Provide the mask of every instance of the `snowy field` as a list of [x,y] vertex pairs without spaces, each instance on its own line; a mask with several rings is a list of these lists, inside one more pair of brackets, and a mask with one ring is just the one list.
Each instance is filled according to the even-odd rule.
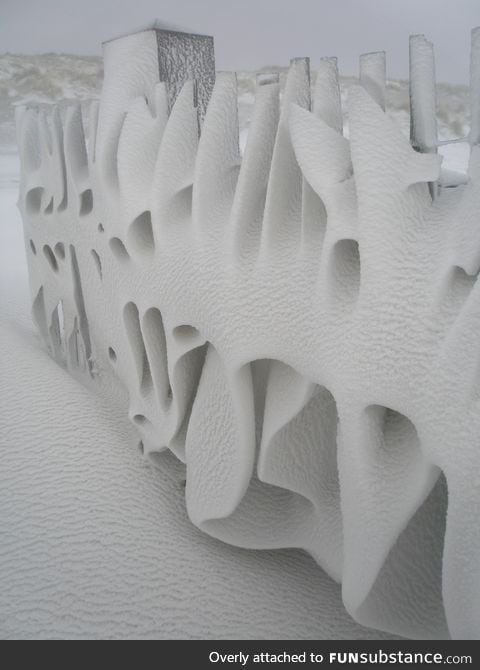
[[[234,638],[385,639],[389,636],[357,626],[343,608],[340,587],[332,582],[307,555],[296,551],[246,551],[227,546],[199,532],[187,519],[184,502],[183,469],[176,459],[165,455],[162,468],[154,469],[141,458],[123,405],[107,406],[80,386],[42,351],[30,320],[30,302],[21,223],[17,208],[18,158],[15,152],[12,105],[31,98],[45,102],[78,94],[85,99],[98,94],[101,78],[100,59],[48,55],[37,59],[8,55],[0,57],[0,339],[1,343],[0,470],[0,638],[98,637],[177,638],[185,637]],[[445,86],[439,88],[439,125],[442,139],[466,134],[466,88]],[[405,82],[390,82],[388,89],[390,112],[405,129],[408,125],[407,88]],[[254,81],[250,75],[241,74],[239,105],[244,140],[251,112]],[[445,153],[447,168],[460,171],[466,167],[466,145],[452,145]]]

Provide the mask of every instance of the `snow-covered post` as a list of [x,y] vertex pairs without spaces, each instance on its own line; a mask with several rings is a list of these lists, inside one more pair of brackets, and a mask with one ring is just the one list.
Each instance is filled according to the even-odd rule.
[[201,121],[204,117],[215,80],[214,37],[208,36],[155,28],[155,32],[158,50],[159,79],[166,83],[170,109],[171,109],[184,83],[188,80],[194,80],[196,84],[196,103]]
[[143,97],[152,101],[154,88],[160,81],[166,90],[166,115],[170,112],[179,93],[186,81],[194,80],[194,103],[197,109],[199,124],[203,121],[215,80],[215,66],[213,37],[186,33],[161,28],[155,23],[150,27],[112,39],[103,44],[104,60],[104,81],[102,91],[98,126],[96,154],[106,184],[115,187],[117,180],[117,148],[126,113],[135,99]]
[[386,70],[386,61],[385,52],[381,51],[362,54],[359,60],[359,75],[360,83],[382,109],[385,109]]
[[[410,62],[410,137],[413,148],[422,153],[437,153],[438,139],[437,129],[436,108],[435,68],[433,44],[426,39],[424,35],[411,35],[410,40],[410,48],[409,52]],[[436,196],[436,184],[431,183],[430,187],[432,198]]]
[[471,33],[471,48],[470,71],[470,95],[471,117],[471,127],[469,139],[472,146],[480,143],[480,27],[475,27]]
[[316,116],[321,119],[340,134],[343,132],[343,122],[338,70],[337,58],[333,57],[325,57],[319,60],[317,68],[317,75],[313,95],[313,111]]

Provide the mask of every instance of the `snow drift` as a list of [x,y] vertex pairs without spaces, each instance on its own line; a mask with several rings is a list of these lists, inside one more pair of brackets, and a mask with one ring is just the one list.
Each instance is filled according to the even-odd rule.
[[[47,349],[71,373],[109,398],[128,390],[130,422],[138,431],[141,448],[154,460],[167,448],[187,465],[186,500],[191,521],[213,536],[241,547],[267,548],[296,547],[307,550],[334,580],[341,581],[345,607],[361,624],[412,637],[478,636],[480,579],[476,557],[480,540],[476,523],[479,419],[478,396],[480,290],[477,284],[480,250],[475,214],[479,203],[479,156],[476,140],[471,148],[468,175],[442,174],[435,145],[421,144],[433,135],[422,104],[411,111],[418,152],[384,110],[384,62],[378,54],[362,59],[361,84],[349,89],[348,140],[342,132],[341,96],[334,59],[321,60],[312,90],[308,59],[293,60],[282,93],[276,73],[258,78],[254,107],[243,153],[239,150],[238,87],[234,74],[218,73],[204,121],[198,116],[196,86],[186,80],[172,107],[168,82],[158,82],[158,35],[150,30],[112,41],[105,48],[105,78],[101,102],[89,105],[87,142],[81,106],[23,109],[18,116],[22,177],[20,195],[35,321]],[[422,72],[430,67],[428,47],[424,61],[414,61]],[[471,88],[473,109],[479,89]],[[425,92],[433,84],[422,76]]]

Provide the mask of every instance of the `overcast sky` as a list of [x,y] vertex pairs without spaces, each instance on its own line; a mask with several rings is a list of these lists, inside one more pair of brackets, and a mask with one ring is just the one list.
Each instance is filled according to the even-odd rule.
[[338,55],[340,69],[345,75],[357,72],[357,55],[366,51],[387,50],[389,77],[406,77],[408,73],[408,34],[423,33],[436,44],[437,79],[441,81],[467,82],[468,73],[470,29],[480,24],[480,0],[0,0],[0,51],[31,53],[58,52],[85,54],[100,54],[100,42],[157,19],[194,31],[214,35],[217,69],[250,69],[273,64],[284,65],[294,56],[310,56],[313,64],[320,56]]

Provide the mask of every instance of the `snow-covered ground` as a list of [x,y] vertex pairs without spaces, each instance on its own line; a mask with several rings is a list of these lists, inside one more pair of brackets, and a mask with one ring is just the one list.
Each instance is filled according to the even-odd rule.
[[[27,274],[20,217],[17,209],[18,161],[14,146],[13,105],[31,98],[45,102],[78,95],[85,99],[97,96],[101,81],[101,59],[50,55],[35,57],[6,55],[0,57],[0,343],[0,637],[42,637],[239,638],[384,639],[389,636],[357,626],[343,608],[340,587],[332,582],[307,555],[294,551],[244,551],[222,544],[200,533],[188,521],[185,510],[182,465],[165,455],[164,466],[155,470],[140,458],[123,406],[105,407],[43,353],[31,324]],[[466,134],[466,88],[439,87],[439,120],[442,139]],[[390,112],[405,129],[408,125],[408,92],[405,82],[390,82],[388,89]],[[254,78],[246,73],[239,75],[239,112],[244,136],[248,126],[253,98]],[[465,145],[452,145],[446,151],[450,169],[463,170],[467,155]],[[344,91],[349,80],[341,81]]]

